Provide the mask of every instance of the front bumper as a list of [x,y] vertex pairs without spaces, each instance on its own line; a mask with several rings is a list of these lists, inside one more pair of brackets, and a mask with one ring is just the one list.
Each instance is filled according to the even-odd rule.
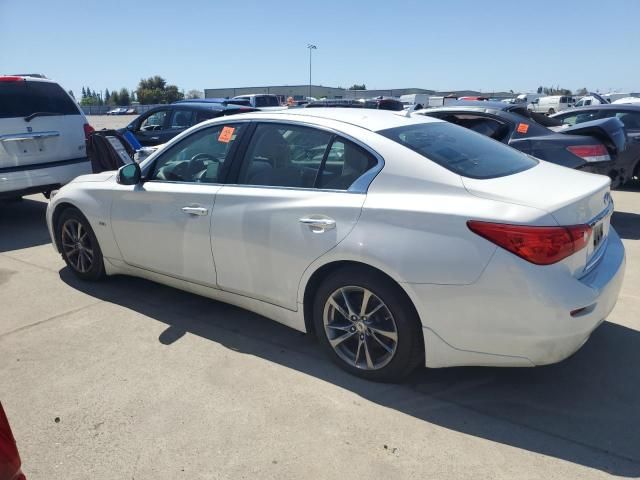
[[[622,284],[625,267],[624,247],[615,230],[611,227],[607,240],[606,250],[597,264],[588,274],[580,278],[575,278],[559,264],[545,267],[530,264],[499,248],[478,281],[470,285],[441,285],[407,284],[403,285],[416,306],[423,325],[427,366],[436,367],[463,365],[526,366],[551,364],[565,359],[579,349],[615,306]],[[572,318],[570,311],[586,307],[582,314]]]

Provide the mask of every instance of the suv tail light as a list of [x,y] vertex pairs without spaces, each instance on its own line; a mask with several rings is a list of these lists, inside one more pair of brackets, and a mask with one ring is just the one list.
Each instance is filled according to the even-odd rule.
[[588,162],[597,162],[610,161],[611,159],[610,155],[605,146],[601,144],[595,145],[588,145],[568,146],[567,150]]
[[6,415],[0,403],[0,478],[5,479],[26,480],[21,471],[21,461],[14,438],[12,433]]
[[592,228],[587,225],[582,225],[549,227],[513,225],[475,221],[468,221],[467,225],[470,230],[503,248],[534,264],[541,265],[549,265],[560,261],[585,247],[591,235]]
[[83,126],[85,138],[86,141],[88,141],[90,136],[95,130],[90,124],[86,123]]
[[17,82],[26,80],[22,77],[18,76],[0,76],[0,82]]

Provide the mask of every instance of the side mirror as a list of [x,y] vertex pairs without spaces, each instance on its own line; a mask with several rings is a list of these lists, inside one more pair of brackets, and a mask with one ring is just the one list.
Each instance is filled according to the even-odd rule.
[[117,175],[117,183],[124,185],[135,185],[140,183],[141,177],[141,170],[139,164],[136,162],[134,162],[123,166],[119,168]]
[[127,131],[128,130],[131,131],[135,131],[135,125],[132,123],[131,123],[126,126]]

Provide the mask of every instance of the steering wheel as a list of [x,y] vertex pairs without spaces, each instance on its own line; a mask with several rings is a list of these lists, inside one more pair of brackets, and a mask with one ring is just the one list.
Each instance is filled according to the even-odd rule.
[[221,160],[208,153],[198,153],[191,158],[189,162],[189,174],[195,181],[200,181],[202,176],[206,173],[208,167],[205,163],[205,161],[214,162],[220,164]]

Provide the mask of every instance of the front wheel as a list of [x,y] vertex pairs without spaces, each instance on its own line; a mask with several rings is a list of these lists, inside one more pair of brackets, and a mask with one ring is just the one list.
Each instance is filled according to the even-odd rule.
[[424,345],[419,319],[408,299],[396,284],[384,276],[364,269],[351,267],[338,270],[325,279],[316,293],[313,311],[314,325],[321,344],[327,353],[340,367],[353,374],[373,381],[398,381],[411,372],[420,362],[423,357]]
[[104,277],[104,268],[103,257],[96,237],[88,221],[80,211],[74,208],[70,208],[63,211],[57,223],[57,238],[59,246],[66,264],[76,276],[83,280],[95,281]]

